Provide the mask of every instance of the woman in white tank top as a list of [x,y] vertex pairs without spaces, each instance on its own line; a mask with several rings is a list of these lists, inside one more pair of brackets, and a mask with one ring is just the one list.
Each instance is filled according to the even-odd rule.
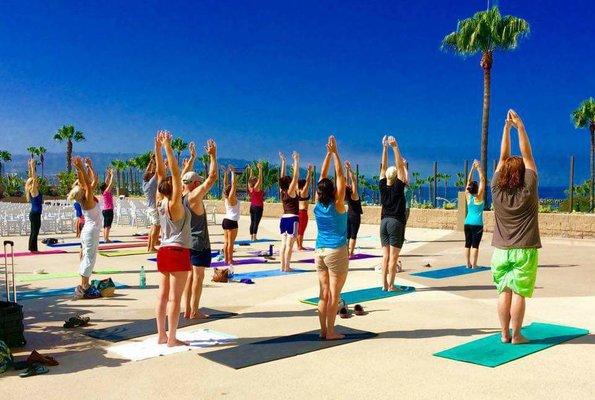
[[[235,177],[235,169],[230,165],[224,175],[224,201],[226,212],[225,218],[222,222],[222,227],[224,231],[224,251],[225,261],[228,266],[233,266],[233,250],[238,231],[238,222],[240,218],[240,203],[236,195],[236,189],[237,185]],[[230,175],[231,183],[229,186],[228,182],[228,174]]]

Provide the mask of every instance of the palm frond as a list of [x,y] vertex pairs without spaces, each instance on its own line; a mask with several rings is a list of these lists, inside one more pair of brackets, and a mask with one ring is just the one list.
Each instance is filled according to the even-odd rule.
[[571,119],[574,124],[575,128],[586,128],[595,123],[595,98],[591,97],[581,102],[578,108],[571,112]]

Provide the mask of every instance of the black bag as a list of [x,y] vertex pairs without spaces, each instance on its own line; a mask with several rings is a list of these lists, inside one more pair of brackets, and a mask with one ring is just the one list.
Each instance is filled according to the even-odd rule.
[[[5,275],[6,301],[0,301],[0,340],[4,342],[10,347],[21,347],[25,345],[26,341],[24,337],[24,330],[22,306],[17,303],[17,299],[16,284],[14,276],[14,242],[10,241],[4,241],[5,267]],[[13,301],[11,301],[11,292],[9,283],[8,262],[9,253],[7,251],[7,244],[11,247],[12,287]]]
[[42,243],[48,245],[54,245],[58,243],[58,239],[54,238],[45,238],[41,240]]

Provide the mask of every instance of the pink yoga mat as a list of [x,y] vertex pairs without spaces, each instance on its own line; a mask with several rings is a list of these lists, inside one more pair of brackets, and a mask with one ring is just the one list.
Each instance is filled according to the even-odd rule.
[[99,248],[100,251],[106,250],[121,249],[139,247],[145,247],[149,244],[146,242],[131,242],[127,243],[120,243],[108,244],[100,245]]
[[[15,252],[14,255],[16,257],[35,256],[40,255],[63,254],[68,252],[61,250],[47,250],[45,251],[39,251],[34,253],[32,252]],[[1,255],[0,253],[0,258],[5,258],[5,254],[3,252]],[[9,255],[10,257],[10,252]]]

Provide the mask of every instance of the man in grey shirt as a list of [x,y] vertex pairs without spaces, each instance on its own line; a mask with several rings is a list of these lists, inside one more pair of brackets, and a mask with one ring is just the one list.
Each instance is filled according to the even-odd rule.
[[160,225],[159,220],[159,216],[157,210],[157,181],[155,160],[153,155],[144,173],[142,186],[143,192],[146,197],[147,214],[151,227],[148,239],[148,243],[147,252],[157,252],[155,246],[159,244]]

